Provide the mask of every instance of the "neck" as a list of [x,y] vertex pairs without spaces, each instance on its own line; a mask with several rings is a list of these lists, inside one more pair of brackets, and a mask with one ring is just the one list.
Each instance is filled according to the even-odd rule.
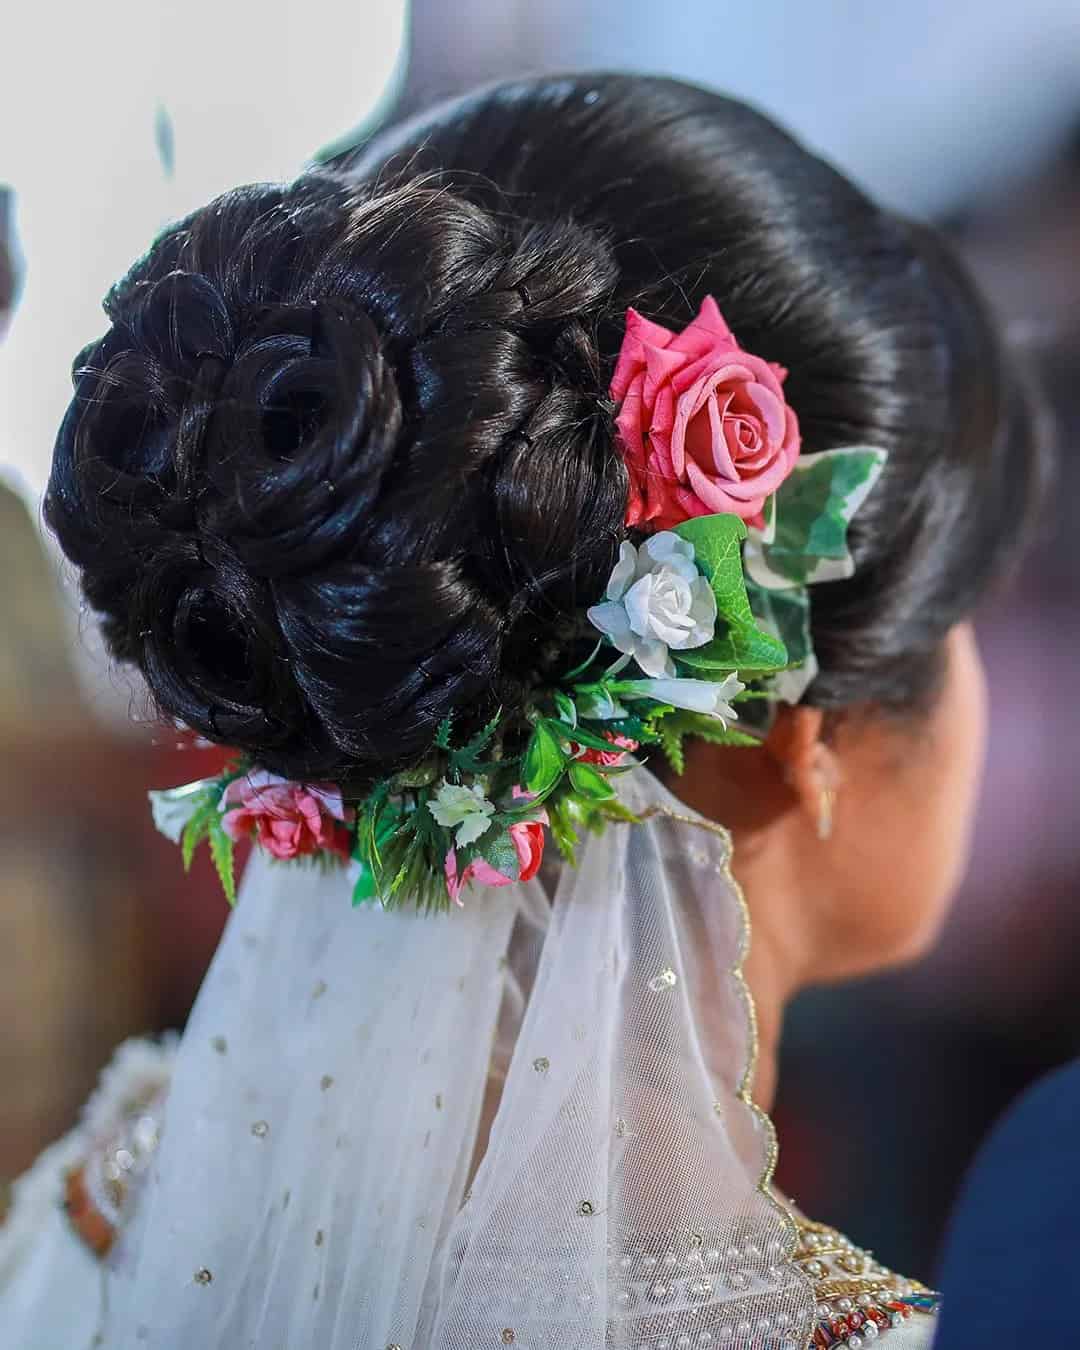
[[[750,948],[744,964],[744,975],[754,1004],[757,1032],[757,1055],[751,1090],[753,1102],[766,1112],[771,1111],[775,1098],[778,1074],[778,1059],[784,1012],[787,1003],[797,990],[798,986],[782,948],[778,950],[773,934],[763,916],[759,918],[751,902],[751,925]],[[748,896],[752,895],[751,883],[738,876]]]

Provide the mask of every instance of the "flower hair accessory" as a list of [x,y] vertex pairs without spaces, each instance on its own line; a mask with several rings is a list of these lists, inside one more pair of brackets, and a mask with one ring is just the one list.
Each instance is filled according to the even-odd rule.
[[799,424],[784,395],[785,369],[741,349],[710,295],[688,327],[676,333],[630,310],[611,386],[617,441],[628,470],[627,530],[608,583],[573,631],[554,636],[583,658],[560,678],[536,687],[525,709],[493,717],[462,740],[445,718],[424,760],[351,801],[335,784],[290,782],[242,760],[221,777],[150,795],[157,827],[182,846],[185,866],[206,839],[229,901],[235,901],[234,845],[247,837],[278,862],[312,861],[352,868],[354,904],[375,900],[388,907],[405,899],[429,910],[461,904],[468,885],[503,886],[534,877],[542,859],[546,829],[571,864],[582,832],[637,819],[618,798],[615,779],[636,767],[635,751],[658,745],[680,773],[686,734],[733,746],[757,744],[757,738],[734,728],[738,704],[749,698],[798,702],[815,673],[808,586],[853,575],[847,528],[881,473],[887,452],[857,445],[801,455]]
[[801,446],[798,420],[782,394],[787,370],[740,349],[712,297],[706,296],[695,319],[679,334],[648,320],[632,309],[627,311],[626,332],[609,391],[620,408],[616,423],[631,483],[626,525],[646,529],[669,529],[692,517],[731,513],[748,522],[761,524],[764,503],[792,471]]

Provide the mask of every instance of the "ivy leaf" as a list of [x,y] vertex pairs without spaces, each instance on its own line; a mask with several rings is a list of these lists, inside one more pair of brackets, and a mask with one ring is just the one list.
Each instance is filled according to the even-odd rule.
[[549,793],[563,774],[566,758],[556,737],[543,721],[535,725],[526,750],[523,763],[524,787],[531,793],[542,795]]
[[807,587],[797,586],[782,590],[762,588],[752,581],[747,584],[752,606],[765,628],[778,634],[787,648],[790,660],[790,668],[773,676],[770,682],[772,697],[791,704],[798,703],[818,672],[818,664],[813,650],[810,620],[810,596]]
[[572,788],[575,793],[589,802],[599,802],[615,797],[615,791],[605,775],[596,766],[576,761],[570,766],[569,777]]
[[235,906],[237,897],[235,881],[234,842],[224,829],[219,812],[215,812],[209,819],[208,828],[211,855],[225,894],[230,906]]
[[790,665],[802,665],[812,653],[810,622],[810,597],[806,587],[793,587],[783,590],[767,589],[750,580],[747,587],[752,609],[759,621],[778,636],[786,648]]
[[797,458],[794,469],[775,494],[775,520],[765,532],[751,531],[745,551],[747,571],[755,583],[770,590],[848,578],[854,573],[854,563],[847,545],[847,527],[878,479],[888,453],[870,446],[841,447]]

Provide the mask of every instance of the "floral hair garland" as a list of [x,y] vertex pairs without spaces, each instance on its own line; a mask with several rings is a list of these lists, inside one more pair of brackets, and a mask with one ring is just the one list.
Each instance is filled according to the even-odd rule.
[[853,575],[847,528],[881,472],[887,452],[857,445],[801,456],[799,424],[782,391],[787,371],[740,348],[710,295],[692,322],[678,334],[630,310],[610,391],[630,486],[625,539],[601,600],[586,611],[596,642],[590,655],[551,686],[538,689],[526,710],[512,718],[498,712],[479,732],[460,740],[449,718],[440,725],[431,752],[411,770],[382,780],[360,799],[349,802],[337,784],[290,782],[243,760],[222,776],[150,795],[157,828],[182,846],[185,867],[206,839],[230,904],[235,901],[234,845],[248,838],[276,860],[310,859],[352,868],[354,904],[376,899],[386,907],[407,896],[429,910],[458,904],[468,883],[500,887],[534,876],[542,860],[545,827],[571,864],[582,831],[637,818],[619,801],[613,779],[635,767],[634,751],[658,745],[681,773],[684,735],[726,744],[756,744],[757,739],[733,728],[737,704],[751,697],[797,702],[817,671],[811,641],[808,586]]

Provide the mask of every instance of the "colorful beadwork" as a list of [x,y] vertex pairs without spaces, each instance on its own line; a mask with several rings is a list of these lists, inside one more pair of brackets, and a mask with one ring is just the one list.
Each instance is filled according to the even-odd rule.
[[871,1252],[858,1248],[834,1229],[799,1218],[798,1222],[799,1244],[793,1259],[812,1283],[817,1300],[817,1321],[807,1350],[858,1350],[917,1314],[934,1315],[938,1310],[941,1297],[916,1281],[903,1279],[875,1260]]

